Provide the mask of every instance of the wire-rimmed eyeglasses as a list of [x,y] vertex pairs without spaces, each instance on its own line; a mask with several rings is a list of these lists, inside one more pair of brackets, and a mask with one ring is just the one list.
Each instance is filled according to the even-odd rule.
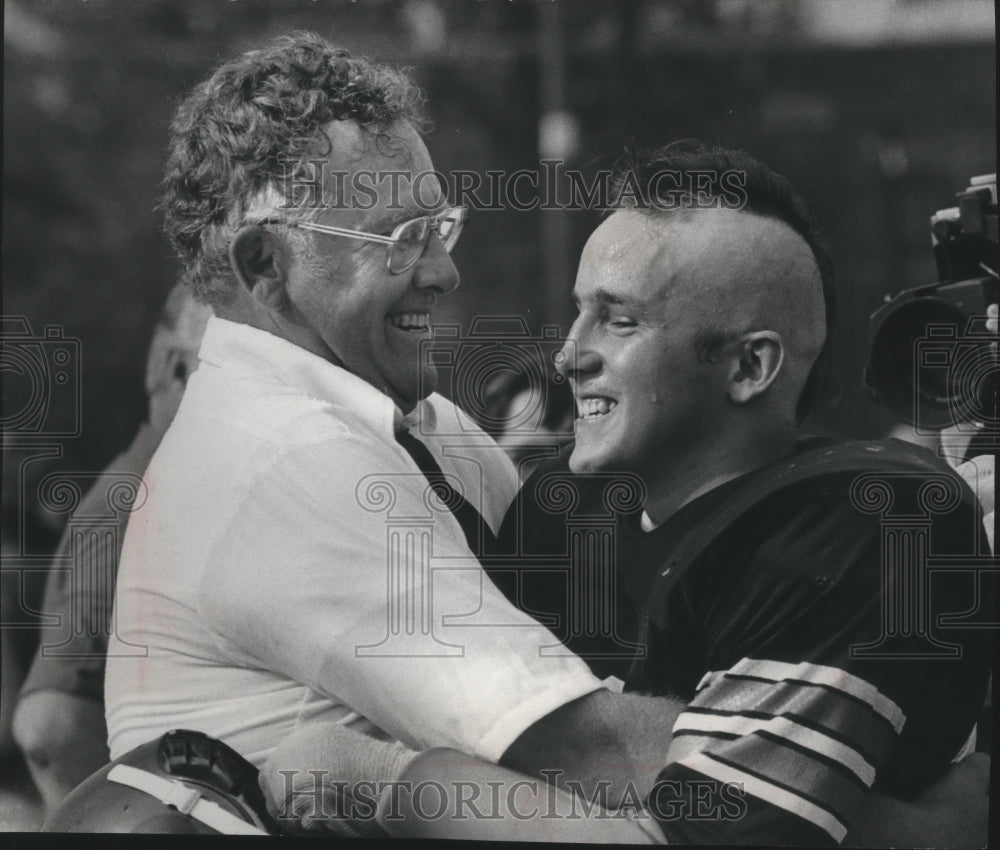
[[401,274],[414,266],[424,252],[431,233],[436,231],[446,251],[450,253],[457,242],[464,226],[468,210],[466,206],[454,206],[434,215],[423,216],[400,223],[389,236],[310,222],[279,222],[275,220],[264,221],[259,223],[283,223],[288,226],[330,235],[359,239],[388,245],[387,268],[391,274]]

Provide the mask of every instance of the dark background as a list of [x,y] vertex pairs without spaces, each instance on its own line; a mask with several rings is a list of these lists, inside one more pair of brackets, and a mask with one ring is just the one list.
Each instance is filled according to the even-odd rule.
[[[557,108],[575,116],[579,144],[569,147],[569,165],[586,169],[608,166],[627,141],[650,145],[690,136],[745,148],[794,180],[812,202],[840,271],[847,389],[839,405],[814,422],[814,427],[857,437],[883,433],[893,422],[864,397],[859,378],[866,347],[866,316],[888,292],[934,280],[927,216],[952,202],[971,175],[995,171],[995,52],[992,5],[980,0],[664,0],[653,2],[442,2],[434,0],[364,0],[357,2],[186,0],[16,0],[5,4],[3,276],[3,313],[26,316],[37,335],[49,324],[80,340],[82,418],[80,435],[63,441],[62,469],[100,468],[127,444],[146,411],[142,383],[146,348],[157,312],[179,269],[162,236],[156,206],[165,140],[175,102],[219,62],[293,29],[310,29],[374,59],[409,66],[427,94],[433,128],[426,141],[439,171],[538,168],[539,117]],[[455,253],[464,284],[444,305],[439,320],[465,323],[476,314],[522,314],[536,334],[546,322],[567,328],[576,256],[599,217],[594,212],[479,212]],[[71,416],[69,400],[54,393],[48,415],[54,425]],[[17,380],[5,382],[6,416],[19,401]]]

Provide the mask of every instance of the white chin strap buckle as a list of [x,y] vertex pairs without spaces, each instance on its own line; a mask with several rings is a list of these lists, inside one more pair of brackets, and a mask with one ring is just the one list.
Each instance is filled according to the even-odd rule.
[[139,790],[216,831],[223,834],[244,835],[268,835],[267,831],[261,829],[226,810],[216,803],[204,798],[199,791],[178,780],[168,780],[151,772],[119,763],[107,775],[107,780]]

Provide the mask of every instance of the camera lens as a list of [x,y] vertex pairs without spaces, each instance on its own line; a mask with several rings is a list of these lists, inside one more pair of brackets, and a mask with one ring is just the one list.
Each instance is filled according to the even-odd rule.
[[[867,379],[875,396],[903,421],[934,429],[951,426],[956,389],[952,376],[951,363],[965,324],[965,316],[951,305],[935,298],[922,298],[900,306],[886,318],[877,331],[872,343]],[[931,328],[941,331],[940,335],[930,333]]]

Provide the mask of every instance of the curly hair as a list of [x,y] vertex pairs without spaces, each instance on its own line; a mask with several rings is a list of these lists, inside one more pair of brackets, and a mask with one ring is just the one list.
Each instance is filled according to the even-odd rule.
[[294,33],[263,49],[252,51],[221,66],[180,104],[172,125],[164,183],[165,230],[184,265],[182,280],[201,302],[218,305],[231,301],[234,281],[228,260],[228,247],[234,228],[251,203],[268,189],[281,198],[280,186],[289,166],[300,168],[312,153],[328,154],[330,142],[322,128],[333,120],[352,120],[378,140],[395,121],[404,120],[422,128],[422,93],[403,71],[355,57],[313,33]]
[[[799,424],[818,407],[832,402],[839,394],[842,377],[838,360],[838,327],[835,273],[833,262],[821,241],[809,206],[790,181],[744,151],[709,146],[697,140],[684,139],[655,150],[627,149],[616,165],[611,194],[619,202],[605,211],[607,215],[623,207],[632,207],[654,214],[686,216],[690,210],[716,202],[728,208],[737,208],[784,222],[807,243],[820,274],[825,310],[826,338],[809,373],[797,403],[795,414]],[[657,177],[667,172],[676,178],[668,189]],[[741,178],[737,184],[731,181],[735,173]]]

